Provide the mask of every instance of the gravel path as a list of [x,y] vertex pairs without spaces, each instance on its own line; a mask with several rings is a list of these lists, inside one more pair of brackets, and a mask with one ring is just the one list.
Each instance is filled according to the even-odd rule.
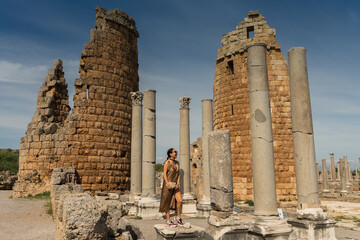
[[45,213],[45,209],[44,206],[46,202],[42,200],[15,199],[11,199],[12,191],[0,191],[0,238],[3,240],[44,240],[55,239],[55,233],[56,225],[51,216]]

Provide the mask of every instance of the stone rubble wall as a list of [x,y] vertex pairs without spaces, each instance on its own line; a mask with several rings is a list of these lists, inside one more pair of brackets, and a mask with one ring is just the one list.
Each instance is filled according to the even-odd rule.
[[190,145],[190,154],[191,176],[191,191],[199,203],[202,199],[203,191],[203,178],[202,174],[203,170],[202,163],[202,139],[200,136],[197,140]]
[[81,54],[79,71],[80,77],[75,82],[74,108],[70,111],[68,104],[68,93],[61,60],[54,60],[54,67],[50,69],[45,81],[38,94],[37,108],[26,132],[26,136],[20,139],[19,180],[23,181],[27,173],[36,170],[40,176],[40,180],[46,184],[48,190],[50,190],[50,179],[54,168],[73,167],[77,169],[78,179],[85,191],[105,191],[109,192],[130,190],[130,150],[131,128],[131,104],[130,93],[139,89],[137,40],[139,36],[135,26],[135,21],[125,13],[117,9],[110,11],[97,6],[95,28],[91,30],[90,42],[86,42]]
[[9,172],[11,171],[0,171],[0,190],[12,190],[15,183],[17,179],[17,175],[13,175]]
[[[296,184],[293,154],[291,110],[290,105],[289,78],[288,67],[285,57],[281,52],[281,47],[275,39],[276,31],[268,25],[264,17],[256,11],[250,13],[233,31],[223,35],[221,40],[222,46],[218,51],[216,59],[213,97],[213,108],[214,130],[229,129],[231,136],[231,145],[233,168],[234,196],[235,200],[253,199],[251,147],[249,91],[247,47],[256,42],[267,43],[267,59],[270,99],[272,123],[277,195],[277,199],[296,200]],[[248,32],[253,30],[254,34],[253,38],[248,37]]]

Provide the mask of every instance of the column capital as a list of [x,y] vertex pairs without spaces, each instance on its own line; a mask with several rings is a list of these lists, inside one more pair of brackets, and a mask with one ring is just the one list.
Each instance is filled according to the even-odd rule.
[[190,103],[191,97],[185,96],[187,97],[180,97],[179,99],[180,105],[180,109],[189,109],[189,105]]
[[132,105],[142,105],[143,95],[144,94],[138,91],[136,92],[130,92],[131,99],[132,101]]

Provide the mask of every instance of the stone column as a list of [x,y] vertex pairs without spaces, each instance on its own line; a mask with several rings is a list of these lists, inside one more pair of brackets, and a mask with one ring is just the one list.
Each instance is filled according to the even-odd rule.
[[331,179],[332,181],[336,181],[336,171],[335,166],[334,153],[330,153],[331,161]]
[[181,180],[180,187],[182,191],[183,195],[183,214],[196,214],[196,203],[191,193],[191,178],[190,155],[190,135],[189,112],[189,106],[191,98],[189,97],[179,97],[180,109],[180,140],[179,145],[180,159],[179,157],[180,164],[180,168]]
[[[312,117],[309,84],[307,71],[306,54],[306,49],[302,47],[295,47],[288,50],[289,71],[290,93],[292,120],[292,127],[296,180],[298,203],[297,218],[288,221],[293,227],[292,239],[335,239],[335,228],[334,230],[335,221],[327,220],[327,215],[320,207],[316,171],[315,147],[314,143]],[[327,171],[322,174],[327,178]]]
[[350,181],[350,176],[348,168],[348,165],[347,156],[345,156],[343,157],[344,161],[345,169],[345,174],[346,184],[349,185]]
[[340,163],[341,169],[340,173],[341,183],[341,188],[340,195],[342,195],[348,193],[346,189],[346,174],[345,165],[345,161],[344,159],[340,159]]
[[309,208],[320,208],[320,204],[318,192],[318,188],[316,178],[315,161],[315,152],[313,132],[312,115],[310,97],[309,85],[307,73],[306,56],[306,49],[301,47],[291,48],[288,52],[289,66],[290,94],[291,101],[292,123],[293,141],[297,192],[298,198],[298,210]]
[[156,178],[155,177],[156,149],[156,90],[145,90],[144,93],[144,107],[143,130],[143,144],[142,177],[142,193],[141,198],[138,203],[137,212],[137,216],[144,218],[158,218],[162,216],[162,214],[158,212],[160,201],[155,199],[156,192],[155,185]]
[[316,170],[317,176],[317,180],[320,181],[320,177],[319,168],[319,163],[316,163]]
[[254,224],[250,227],[250,231],[265,237],[271,234],[277,235],[278,233],[287,234],[291,233],[291,228],[285,222],[281,222],[277,212],[276,189],[272,129],[272,123],[270,109],[270,103],[268,81],[266,55],[266,45],[262,43],[256,43],[248,47],[248,68],[249,80],[250,112],[251,142],[253,182],[254,202]]
[[323,180],[323,192],[326,193],[331,192],[328,189],[328,177],[326,164],[326,160],[324,159],[322,159],[322,164]]
[[145,90],[144,93],[144,109],[143,132],[143,155],[142,178],[142,196],[154,198],[156,194],[155,193],[155,174],[156,152],[156,90]]
[[138,200],[140,198],[142,190],[142,148],[142,106],[143,94],[140,92],[131,92],[130,94],[132,102],[132,124],[131,147],[131,184],[130,188],[131,196],[131,202]]
[[213,131],[213,116],[212,103],[212,99],[203,99],[202,102],[202,165],[203,173],[202,171],[203,187],[203,193],[201,201],[197,206],[198,213],[203,216],[209,216],[211,208],[210,203],[210,187],[209,162],[208,153],[209,155],[208,148],[208,135],[210,131]]
[[208,219],[209,226],[206,233],[212,237],[205,237],[205,239],[245,239],[247,234],[248,227],[244,224],[243,224],[238,216],[234,211],[233,188],[232,165],[231,153],[230,132],[229,130],[222,130],[218,131],[213,131],[209,132],[208,137],[210,176],[210,186],[211,206],[212,208],[210,216]]
[[340,181],[340,162],[338,162],[337,165],[337,181]]
[[359,179],[358,169],[356,165],[355,167],[355,182],[358,183]]

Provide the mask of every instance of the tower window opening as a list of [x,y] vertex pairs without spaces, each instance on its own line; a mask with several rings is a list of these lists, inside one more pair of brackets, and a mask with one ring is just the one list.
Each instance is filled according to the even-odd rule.
[[234,115],[234,105],[232,103],[231,108],[231,114]]
[[91,86],[87,85],[86,95],[86,99],[89,99],[89,87]]
[[234,74],[234,65],[232,60],[227,62],[227,67],[229,70],[230,74]]
[[250,39],[254,38],[254,26],[249,26],[251,27],[247,27],[247,38]]

